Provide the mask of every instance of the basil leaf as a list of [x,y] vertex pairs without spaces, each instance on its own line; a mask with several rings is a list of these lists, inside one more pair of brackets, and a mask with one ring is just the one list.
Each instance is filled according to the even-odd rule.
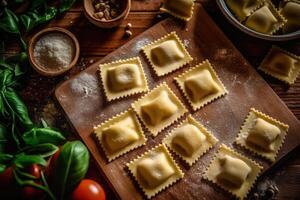
[[3,31],[7,33],[14,34],[20,34],[20,32],[18,26],[19,21],[16,15],[10,10],[6,8],[5,7],[2,14],[2,18],[0,20],[0,31]]
[[[14,78],[13,72],[11,70],[7,69],[5,70],[0,70],[0,90],[2,91],[13,82]],[[0,66],[5,66],[1,64],[1,63],[0,61]],[[9,67],[11,66],[4,64],[8,67]]]
[[25,167],[29,166],[33,164],[38,164],[44,166],[48,165],[47,164],[46,160],[41,156],[37,155],[31,155],[19,154],[14,160],[14,164],[18,167]]
[[20,18],[21,22],[25,28],[26,32],[28,32],[38,25],[45,23],[49,21],[55,17],[57,13],[57,9],[54,7],[47,7],[44,12],[39,12],[37,9],[30,12],[28,12],[20,16]]
[[57,195],[61,200],[65,199],[65,195],[73,189],[85,176],[89,166],[89,153],[87,149],[83,143],[79,141],[74,141],[72,142],[68,142],[64,144],[59,155],[57,159],[57,163],[55,167],[56,176],[54,178],[54,183]]
[[48,143],[45,144],[41,144],[33,146],[30,147],[23,151],[27,155],[39,155],[43,157],[44,158],[48,157],[52,155],[57,152],[59,148],[56,146],[52,144]]
[[12,161],[13,157],[12,155],[3,153],[0,153],[0,163],[6,165],[10,163]]
[[33,145],[45,143],[58,144],[60,144],[65,141],[65,137],[59,132],[51,129],[49,128],[33,128],[29,131],[24,133],[22,137],[26,145]]
[[0,174],[4,172],[6,170],[7,166],[2,164],[0,164]]
[[11,109],[11,110],[21,124],[20,125],[26,130],[27,130],[31,129],[34,125],[29,116],[27,108],[19,96],[14,90],[10,89],[5,91],[4,90],[4,95],[7,101],[8,105]]
[[61,0],[60,2],[60,6],[59,10],[61,14],[62,13],[70,9],[76,1],[77,0]]

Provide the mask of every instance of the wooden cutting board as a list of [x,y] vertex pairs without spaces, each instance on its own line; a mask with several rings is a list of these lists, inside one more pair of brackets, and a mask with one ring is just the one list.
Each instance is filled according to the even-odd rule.
[[[171,126],[154,138],[147,132],[148,141],[146,145],[128,153],[109,163],[106,158],[103,151],[94,138],[92,133],[94,126],[129,108],[130,104],[142,95],[137,95],[110,102],[106,102],[98,74],[98,65],[116,60],[140,56],[151,89],[161,82],[166,81],[173,91],[179,97],[196,119],[202,122],[220,141],[232,147],[264,165],[264,171],[268,170],[272,165],[264,160],[256,157],[232,144],[240,128],[251,107],[255,108],[277,119],[291,125],[284,144],[277,157],[277,161],[300,144],[300,123],[287,107],[255,70],[243,57],[212,20],[201,5],[195,7],[193,19],[187,24],[175,19],[167,19],[159,23],[77,75],[61,84],[55,91],[55,96],[70,122],[89,149],[99,167],[99,172],[103,174],[118,196],[124,200],[140,199],[145,198],[141,190],[129,174],[125,164],[160,143],[165,136],[177,123]],[[192,112],[191,108],[175,84],[173,78],[189,68],[203,61],[205,59],[209,59],[224,84],[229,92],[226,96],[215,101],[196,112]],[[188,167],[176,155],[172,154],[175,159],[185,174],[183,179],[157,195],[154,199],[228,199],[232,196],[202,179],[202,174],[217,150],[217,145],[195,163],[192,167]],[[143,46],[163,36],[172,31],[176,31],[179,36],[194,59],[192,63],[179,70],[159,79],[154,73],[141,50]]]

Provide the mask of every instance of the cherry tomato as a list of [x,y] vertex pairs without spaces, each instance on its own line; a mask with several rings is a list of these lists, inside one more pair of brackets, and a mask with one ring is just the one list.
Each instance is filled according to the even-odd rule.
[[[34,200],[41,199],[41,197],[45,194],[44,191],[37,189],[31,186],[24,186],[26,187],[22,187],[21,190],[20,195],[21,193],[21,198],[25,200]],[[36,177],[36,178],[40,178],[41,176],[41,168],[39,165],[35,164],[34,164],[26,168],[26,173],[27,172]],[[36,183],[39,184],[40,184],[40,181],[37,180]]]
[[15,192],[17,189],[18,188],[16,183],[14,179],[13,170],[13,169],[14,168],[10,167],[5,170],[5,171],[0,174],[0,199],[16,199],[17,193]]
[[60,148],[55,154],[54,153],[50,159],[49,158],[47,169],[46,167],[45,173],[49,181],[50,183],[55,175],[55,168],[57,161],[58,158],[60,154]]
[[83,179],[80,183],[74,190],[71,195],[71,200],[105,200],[106,198],[106,196],[104,190],[101,185],[100,185],[96,182],[94,180],[88,179]]
[[13,172],[12,167],[7,168],[4,172],[3,171],[0,175],[0,188],[6,187],[12,185],[14,182]]

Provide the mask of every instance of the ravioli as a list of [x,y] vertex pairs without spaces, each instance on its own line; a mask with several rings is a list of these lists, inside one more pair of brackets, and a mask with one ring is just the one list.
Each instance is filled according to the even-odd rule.
[[291,0],[287,1],[283,1],[281,4],[280,13],[287,19],[287,23],[284,25],[283,29],[285,33],[289,33],[294,32],[300,30],[300,1],[294,0]]
[[175,80],[189,102],[193,109],[193,110],[197,110],[216,99],[221,97],[228,93],[226,89],[221,81],[218,77],[212,66],[207,59],[205,61],[192,68],[191,69],[175,78]]
[[219,149],[217,153],[210,163],[210,164],[204,175],[204,178],[212,182],[220,187],[225,190],[229,192],[239,199],[244,199],[254,184],[257,178],[262,171],[263,167],[254,161],[250,159],[245,156],[238,153],[226,146],[226,145],[222,144]]
[[132,104],[133,108],[148,130],[155,136],[161,131],[165,128],[173,123],[186,113],[187,111],[185,107],[167,85],[168,84],[164,83],[159,85],[143,97]]
[[133,176],[147,197],[149,199],[164,189],[165,189],[173,184],[177,181],[184,177],[184,173],[180,169],[173,159],[164,144],[162,144],[150,150],[127,164],[128,167]]
[[170,73],[182,67],[186,64],[192,61],[193,59],[185,48],[181,41],[175,32],[171,32],[171,33],[147,45],[143,47],[143,51],[145,54],[153,69],[158,76],[162,76]]
[[132,150],[145,144],[146,140],[140,124],[132,109],[122,113],[95,127],[94,128],[95,136],[99,141],[109,162],[122,155]]
[[192,0],[166,0],[163,5],[160,9],[163,12],[169,13],[169,14],[173,15],[173,16],[183,20],[188,21],[192,18],[193,13],[194,1]]
[[105,95],[108,101],[114,100],[123,97],[139,93],[144,92],[148,90],[148,86],[146,77],[144,73],[142,65],[140,60],[137,56],[133,58],[127,59],[104,64],[100,64],[99,68],[100,70],[100,75]]
[[275,161],[277,154],[281,147],[284,141],[286,135],[288,131],[289,126],[253,108],[252,107],[237,137],[236,142],[239,145],[252,152],[273,162]]
[[262,4],[262,1],[260,0],[238,0],[240,1],[234,0],[227,0],[225,1],[227,5],[232,12],[240,21],[244,21],[247,16],[248,16]]
[[267,74],[273,76],[273,77],[285,82],[289,84],[293,84],[295,81],[300,71],[300,58],[297,56],[286,51],[275,46],[274,45],[264,59],[259,68],[261,70]]
[[272,3],[268,0],[265,0],[263,6],[256,10],[246,19],[245,24],[247,27],[255,31],[262,33],[271,35],[273,34],[280,29],[284,25],[286,21],[282,16],[276,9]]
[[171,131],[168,135],[163,141],[167,146],[184,160],[187,164],[191,166],[205,153],[216,144],[218,140],[214,136],[211,132],[206,129],[201,123],[196,121],[190,114],[178,127]]

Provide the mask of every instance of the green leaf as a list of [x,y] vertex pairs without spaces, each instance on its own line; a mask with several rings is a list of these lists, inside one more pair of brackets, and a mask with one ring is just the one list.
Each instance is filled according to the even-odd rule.
[[3,153],[0,153],[0,163],[3,164],[7,165],[8,164],[12,161],[13,157],[12,155]]
[[5,91],[4,90],[4,95],[7,101],[8,105],[11,109],[11,110],[15,115],[20,123],[21,127],[27,130],[31,129],[34,125],[29,116],[28,111],[26,106],[20,98],[18,94],[12,89],[10,89]]
[[12,11],[7,8],[4,8],[0,21],[0,31],[5,31],[3,32],[13,34],[17,34],[19,35],[20,33],[18,25],[19,22],[17,17]]
[[46,158],[54,154],[58,151],[59,148],[56,146],[52,144],[48,143],[44,144],[41,144],[33,146],[31,146],[24,150],[25,154],[30,155],[39,155],[45,158]]
[[18,167],[25,167],[29,166],[33,164],[38,164],[44,166],[48,165],[47,164],[46,160],[41,156],[37,155],[31,155],[19,154],[14,160],[14,164]]
[[61,0],[60,2],[60,6],[59,10],[61,14],[62,13],[70,9],[76,1],[77,0]]
[[33,145],[45,143],[50,143],[58,145],[65,141],[65,137],[59,132],[51,129],[49,128],[33,128],[29,131],[24,133],[22,137],[26,145]]
[[22,23],[26,31],[27,32],[28,32],[37,26],[41,24],[43,24],[49,21],[55,17],[57,13],[57,9],[54,7],[47,7],[44,12],[40,12],[36,9],[32,11],[26,13],[20,16],[21,23]]
[[61,200],[65,199],[66,195],[84,178],[88,169],[89,165],[89,153],[87,149],[83,143],[79,141],[74,141],[72,142],[68,142],[64,144],[58,157],[56,166],[55,167],[56,176],[54,178],[54,183],[56,190],[57,195]]
[[0,164],[0,174],[4,172],[5,171],[7,166],[2,164]]
[[[9,66],[7,65],[7,68],[8,69],[3,70],[0,70],[0,91],[2,91],[14,81],[14,75],[13,71],[12,71],[9,69],[8,68]],[[6,65],[6,64],[2,64],[0,60],[0,66],[2,66]]]

